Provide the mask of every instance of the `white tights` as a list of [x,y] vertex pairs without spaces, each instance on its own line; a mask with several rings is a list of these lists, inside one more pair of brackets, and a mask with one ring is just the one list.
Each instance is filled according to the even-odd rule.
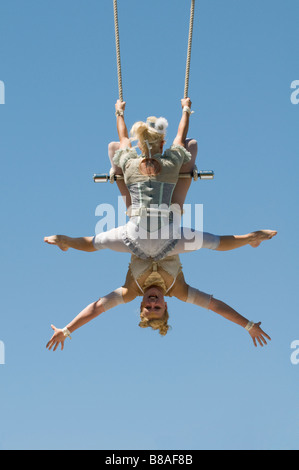
[[[166,256],[176,255],[198,250],[202,248],[216,250],[220,243],[220,237],[206,232],[200,232],[187,228],[182,228],[181,233],[181,237],[174,248]],[[122,239],[123,227],[121,226],[107,232],[103,232],[97,235],[93,239],[93,245],[96,250],[109,249],[117,252],[130,253],[129,249]],[[145,254],[149,257],[154,257],[160,248],[161,240],[144,240],[143,247]]]

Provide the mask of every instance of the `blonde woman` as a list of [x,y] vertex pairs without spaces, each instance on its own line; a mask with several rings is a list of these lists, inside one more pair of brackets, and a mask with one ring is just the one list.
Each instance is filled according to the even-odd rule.
[[[152,179],[154,171],[157,167],[157,161],[155,165],[152,160],[162,157],[168,123],[164,118],[149,117],[146,122],[139,122],[135,123],[130,132],[132,138],[129,138],[127,128],[124,119],[124,114],[126,103],[118,100],[115,106],[117,121],[117,128],[120,142],[111,142],[108,146],[108,153],[111,165],[111,174],[124,176],[123,169],[117,165],[121,164],[121,157],[118,150],[128,150],[131,158],[136,158],[136,153],[129,151],[132,147],[131,143],[134,139],[138,141],[138,147],[143,156],[148,159],[143,162],[147,164],[147,169]],[[183,111],[181,120],[179,124],[177,135],[170,150],[177,150],[181,147],[181,152],[185,153],[183,163],[178,162],[178,168],[181,173],[190,173],[194,170],[197,153],[197,142],[193,139],[187,139],[191,109],[191,102],[190,98],[180,100]],[[191,184],[191,179],[177,179],[176,184],[172,191],[171,204],[178,204],[183,210],[183,205],[189,188]],[[128,181],[126,177],[125,181],[117,180],[117,184],[128,208],[132,205],[131,195],[126,183]],[[168,158],[169,151],[163,156]],[[116,153],[119,155],[115,158]]]
[[142,296],[139,327],[144,328],[150,327],[154,330],[158,330],[161,336],[165,336],[170,328],[168,322],[169,316],[167,304],[164,297],[175,297],[180,300],[212,311],[247,330],[252,339],[255,346],[259,345],[263,347],[271,339],[260,327],[261,323],[254,323],[245,318],[228,305],[221,301],[188,285],[185,281],[179,256],[171,256],[157,262],[150,260],[141,260],[133,255],[131,261],[124,285],[97,301],[90,304],[63,329],[59,329],[52,325],[54,333],[47,345],[48,350],[56,350],[60,345],[63,350],[66,337],[70,337],[76,330],[105,312],[119,305],[133,301],[138,296]]

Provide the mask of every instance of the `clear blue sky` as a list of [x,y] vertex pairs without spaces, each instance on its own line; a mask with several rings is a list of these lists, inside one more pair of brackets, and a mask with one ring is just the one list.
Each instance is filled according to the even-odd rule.
[[[107,143],[116,139],[114,104],[118,97],[112,0],[2,0],[0,7],[0,79],[5,85],[5,105],[0,105],[1,205],[1,296],[0,339],[5,345],[5,365],[0,365],[0,449],[298,449],[298,366],[291,364],[291,342],[299,338],[298,303],[298,139],[299,105],[292,105],[290,84],[299,78],[298,55],[298,1],[258,0],[197,0],[196,5],[189,94],[194,106],[189,135],[199,140],[199,168],[215,170],[215,181],[193,183],[186,202],[204,204],[204,230],[220,234],[240,234],[263,228],[278,229],[278,237],[255,250],[250,247],[228,253],[204,251],[182,257],[186,280],[192,285],[223,300],[251,320],[263,322],[262,326],[273,340],[265,349],[255,349],[246,332],[213,313],[171,299],[169,303],[172,331],[165,338],[138,327],[138,301],[107,313],[75,333],[63,352],[50,352],[44,348],[51,334],[50,323],[63,328],[85,306],[123,283],[130,257],[109,252],[90,254],[71,251],[64,253],[43,243],[43,236],[62,232],[72,236],[93,235],[96,223],[95,209],[100,202],[117,204],[117,186],[93,184],[92,174],[108,170]],[[169,121],[169,143],[175,137],[184,85],[190,3],[186,0],[153,0],[149,2],[119,0],[119,12],[124,94],[128,127],[149,115],[165,116]]]

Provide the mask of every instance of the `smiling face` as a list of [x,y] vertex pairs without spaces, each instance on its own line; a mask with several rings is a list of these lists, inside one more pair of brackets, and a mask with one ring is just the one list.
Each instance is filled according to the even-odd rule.
[[146,319],[150,320],[155,319],[161,319],[164,315],[167,308],[167,304],[164,299],[164,295],[162,291],[156,286],[151,287],[145,292],[141,306],[141,313],[140,315],[142,319]]

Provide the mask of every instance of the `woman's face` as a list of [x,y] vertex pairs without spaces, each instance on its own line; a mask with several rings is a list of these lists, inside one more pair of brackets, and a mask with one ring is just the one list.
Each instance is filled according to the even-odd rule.
[[167,308],[167,304],[164,299],[164,296],[161,290],[155,287],[151,287],[145,292],[142,303],[143,309],[142,307],[141,318],[145,318],[145,317],[149,320],[154,319],[158,319],[162,318]]

